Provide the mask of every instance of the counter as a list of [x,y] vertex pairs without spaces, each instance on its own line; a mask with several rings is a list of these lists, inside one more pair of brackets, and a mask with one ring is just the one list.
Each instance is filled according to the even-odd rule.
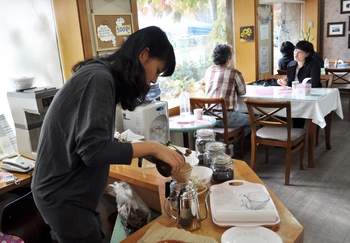
[[[121,242],[137,242],[154,223],[157,222],[164,226],[171,227],[176,227],[176,221],[168,216],[163,209],[162,206],[165,199],[165,182],[170,178],[165,178],[160,175],[155,168],[137,168],[137,160],[133,160],[131,166],[119,165],[111,165],[109,182],[124,180],[130,184],[149,207],[162,213],[163,214]],[[277,233],[282,239],[284,243],[290,243],[294,242],[299,243],[303,242],[304,230],[302,226],[281,202],[244,161],[238,160],[234,160],[234,167],[235,179],[245,180],[254,183],[259,183],[265,185],[275,205],[280,217],[280,222],[276,225],[269,227],[269,228]],[[207,219],[203,220],[201,228],[192,232],[193,234],[204,235],[212,237],[219,242],[221,241],[221,236],[229,227],[220,227],[213,223],[210,212],[209,211]],[[204,205],[203,200],[205,193],[199,196],[199,200],[201,208],[201,212],[204,212]]]

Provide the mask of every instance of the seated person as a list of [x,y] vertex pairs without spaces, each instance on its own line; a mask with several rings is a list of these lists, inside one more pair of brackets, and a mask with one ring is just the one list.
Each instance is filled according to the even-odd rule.
[[[240,112],[236,110],[237,106],[237,96],[246,94],[246,84],[241,73],[237,70],[230,67],[232,60],[232,47],[226,44],[220,44],[215,47],[213,54],[213,61],[215,65],[212,66],[207,69],[205,75],[205,89],[206,97],[211,98],[216,98],[225,97],[226,104],[228,111],[228,127],[244,127],[244,132],[245,136],[249,134],[251,130],[249,118],[248,114]],[[223,127],[223,122],[219,120],[215,126]],[[217,113],[221,113],[219,106],[218,109]]]
[[312,84],[312,87],[322,87],[320,80],[320,63],[317,59],[313,58],[314,51],[312,43],[305,41],[299,41],[295,47],[294,54],[294,60],[289,63],[287,67],[287,79],[279,79],[277,84],[291,86],[292,81],[299,81],[300,84],[306,78],[312,78],[307,82]]
[[288,41],[286,41],[281,44],[280,51],[282,55],[278,62],[278,70],[286,70],[287,68],[288,63],[294,60],[294,54],[293,56],[294,48],[294,44]]
[[[320,63],[318,59],[313,58],[314,53],[313,44],[307,41],[300,41],[295,45],[294,56],[294,60],[289,63],[287,67],[287,79],[278,79],[278,84],[285,86],[291,86],[292,81],[299,81],[300,84],[306,78],[312,78],[307,82],[311,84],[313,88],[318,87],[322,87],[320,80]],[[300,128],[304,128],[305,119],[294,119],[293,127]]]

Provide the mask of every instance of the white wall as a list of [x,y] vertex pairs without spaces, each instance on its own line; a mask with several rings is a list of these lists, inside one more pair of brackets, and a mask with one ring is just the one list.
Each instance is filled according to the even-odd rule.
[[63,83],[63,79],[56,36],[55,23],[51,0],[17,0],[13,1],[5,0],[0,0],[0,31],[1,29],[0,41],[0,113],[5,115],[12,128],[14,127],[12,118],[6,95],[8,91],[15,90],[9,80],[12,77],[31,76],[35,76],[35,86],[39,87],[46,86],[62,87]]

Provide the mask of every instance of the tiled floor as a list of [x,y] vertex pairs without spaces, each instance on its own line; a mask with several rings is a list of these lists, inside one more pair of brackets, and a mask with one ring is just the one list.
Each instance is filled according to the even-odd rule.
[[[350,242],[350,123],[347,119],[348,98],[342,101],[344,116],[344,120],[340,119],[335,113],[333,119],[331,141],[332,149],[328,151],[325,147],[324,138],[324,130],[320,130],[320,145],[315,148],[315,168],[307,168],[307,148],[305,152],[304,163],[304,170],[299,170],[299,153],[294,154],[292,158],[291,174],[289,187],[284,185],[284,174],[285,166],[284,162],[285,150],[280,148],[270,148],[269,164],[264,164],[264,148],[260,145],[255,171],[258,175],[304,227],[304,243],[341,243]],[[245,162],[250,163],[250,146],[248,140],[246,146]]]

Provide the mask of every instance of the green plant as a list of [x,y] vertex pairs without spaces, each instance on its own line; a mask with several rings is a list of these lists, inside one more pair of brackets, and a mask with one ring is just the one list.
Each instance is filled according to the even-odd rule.
[[310,26],[306,32],[305,33],[302,29],[302,39],[300,40],[308,41],[310,42],[311,41],[315,39],[313,37],[310,41],[310,37],[311,33],[310,34],[311,31]]

